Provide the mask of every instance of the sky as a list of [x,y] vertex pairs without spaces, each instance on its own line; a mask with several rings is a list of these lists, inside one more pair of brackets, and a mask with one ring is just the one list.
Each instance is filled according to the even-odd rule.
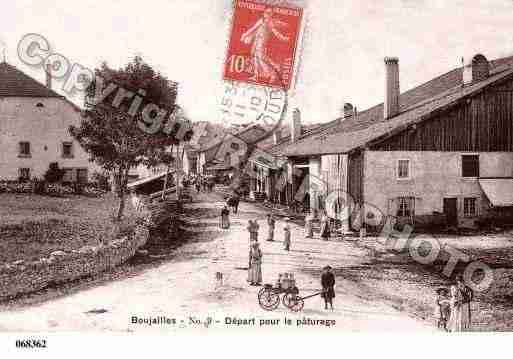
[[[409,89],[461,65],[461,57],[469,58],[480,52],[490,59],[513,54],[513,0],[466,1],[454,0],[394,0],[380,1],[364,0],[354,1],[332,0],[290,0],[288,3],[305,6],[304,31],[299,56],[295,89],[290,93],[290,108],[300,108],[303,123],[318,123],[331,121],[337,117],[344,102],[349,102],[361,110],[382,102],[384,95],[384,56],[395,56],[399,58],[401,92]],[[17,57],[17,44],[26,33],[39,33],[49,40],[53,51],[64,55],[73,63],[92,68],[105,61],[112,67],[121,67],[135,55],[141,55],[143,59],[172,80],[179,82],[178,102],[193,121],[219,121],[223,65],[229,34],[232,0],[149,0],[145,1],[121,0],[102,1],[98,0],[47,0],[43,1],[17,0],[4,3],[0,15],[0,47],[4,46],[7,61],[44,83],[44,71],[22,64]],[[70,100],[80,103],[83,99],[78,95]],[[58,82],[54,82],[55,89],[62,93]]]

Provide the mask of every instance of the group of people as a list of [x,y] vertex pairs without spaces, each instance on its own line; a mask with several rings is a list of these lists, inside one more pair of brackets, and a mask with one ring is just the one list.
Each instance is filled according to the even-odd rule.
[[[248,266],[248,282],[252,285],[261,285],[262,279],[262,271],[261,267],[263,254],[258,241],[259,231],[260,226],[257,220],[249,220],[247,228],[249,235],[250,246]],[[276,220],[272,214],[267,214],[268,234],[267,241],[273,242],[276,223]],[[285,251],[289,251],[291,242],[290,226],[288,222],[287,222],[284,228],[284,238],[283,242]]]
[[[439,288],[436,292],[436,315],[438,328],[451,332],[469,331],[471,324],[471,310],[470,305],[473,299],[473,290],[465,284],[462,276],[458,276],[454,284],[447,288]],[[257,286],[262,284],[262,260],[263,254],[258,241],[260,225],[256,219],[248,221],[247,231],[249,235],[248,281],[250,285]],[[335,277],[330,266],[325,266],[321,275],[322,295],[325,305],[325,309],[333,308]],[[274,242],[276,225],[276,217],[272,214],[267,214],[268,234],[266,241]],[[320,237],[326,240],[330,237],[329,232],[330,220],[324,212],[321,216]],[[283,242],[284,250],[290,251],[291,243],[291,234],[290,221],[287,221],[283,229]],[[315,218],[315,213],[311,213],[305,218],[305,235],[308,239],[313,237],[313,222]],[[230,212],[226,204],[221,211],[221,228],[226,229],[230,227],[229,216]]]
[[[257,219],[248,221],[247,230],[249,234],[248,276],[247,280],[251,286],[258,286],[262,284],[262,261],[263,253],[260,247],[259,240],[259,232],[260,226]],[[325,309],[328,309],[328,304],[333,310],[333,299],[335,296],[334,288],[335,282],[335,277],[330,266],[323,267],[323,272],[321,276],[322,294],[325,304]],[[274,237],[276,225],[276,219],[272,213],[267,215],[268,232],[267,241],[274,242]],[[284,233],[283,240],[284,250],[290,251],[291,241],[291,232],[290,223],[288,220],[283,229]],[[230,221],[229,217],[230,211],[226,204],[221,211],[221,217],[220,224],[221,228],[226,229],[230,228]]]
[[[291,231],[289,222],[288,220],[283,228],[283,240],[284,250],[289,251],[290,251],[291,241]],[[274,241],[274,235],[276,223],[276,220],[272,214],[268,214],[267,216],[268,232],[268,236],[267,241],[271,241],[270,242]]]
[[196,175],[198,176],[191,177],[189,180],[189,184],[192,184],[198,193],[203,191],[204,192],[212,192],[214,188],[215,184],[215,183],[214,179],[209,176]]
[[470,305],[473,299],[473,290],[465,284],[462,276],[457,276],[455,283],[448,288],[441,288],[437,289],[436,304],[436,310],[437,324],[438,328],[442,329],[449,332],[456,332],[469,331],[471,327],[471,309]]

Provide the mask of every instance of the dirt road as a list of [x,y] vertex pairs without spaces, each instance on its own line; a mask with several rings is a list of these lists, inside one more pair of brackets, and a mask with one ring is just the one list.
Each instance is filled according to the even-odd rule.
[[[359,289],[357,284],[340,276],[345,267],[354,267],[360,264],[365,255],[358,251],[365,251],[343,241],[322,241],[317,238],[305,239],[301,228],[293,225],[291,253],[285,252],[281,243],[284,223],[278,220],[276,227],[275,242],[266,242],[267,230],[264,211],[251,204],[241,203],[238,214],[231,215],[232,229],[223,231],[219,229],[220,197],[214,193],[200,195],[192,205],[193,218],[188,219],[195,239],[177,249],[173,259],[133,276],[88,289],[35,306],[0,313],[0,331],[168,331],[197,328],[204,328],[212,318],[209,328],[222,329],[247,327],[251,329],[325,327],[354,331],[381,330],[433,330],[432,324],[412,318],[385,303],[366,298]],[[336,267],[337,281],[334,311],[324,311],[321,297],[316,297],[306,300],[304,310],[296,315],[282,306],[272,312],[266,312],[259,307],[256,294],[261,287],[252,287],[246,283],[248,254],[248,235],[245,229],[248,219],[259,218],[261,247],[263,251],[263,270],[264,282],[274,283],[279,272],[294,272],[302,296],[312,294],[319,290],[319,270],[326,264]],[[215,272],[223,272],[224,284],[221,288],[216,288]],[[288,324],[284,322],[285,316],[291,320]],[[138,318],[138,324],[133,323],[134,317]],[[153,325],[147,324],[153,318]]]

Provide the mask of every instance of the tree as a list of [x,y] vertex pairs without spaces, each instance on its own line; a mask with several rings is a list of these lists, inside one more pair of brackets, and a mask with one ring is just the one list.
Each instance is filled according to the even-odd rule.
[[79,127],[71,126],[69,130],[72,135],[90,155],[91,159],[113,175],[119,200],[117,220],[122,218],[125,204],[129,170],[142,164],[149,167],[157,165],[168,147],[190,139],[193,131],[168,117],[176,109],[177,84],[168,80],[165,76],[157,72],[139,57],[135,57],[125,67],[116,70],[111,68],[105,63],[95,70],[95,77],[88,87],[86,93],[86,107]]

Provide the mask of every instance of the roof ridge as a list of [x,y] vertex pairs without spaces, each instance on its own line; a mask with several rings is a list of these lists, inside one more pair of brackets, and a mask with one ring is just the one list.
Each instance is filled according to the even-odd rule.
[[[401,108],[401,97],[410,96],[420,89],[425,88],[429,88],[429,86],[437,83],[445,77],[450,78],[450,74],[455,75],[463,71],[463,67],[460,66],[452,69],[410,89],[404,92],[400,93],[399,102]],[[410,104],[397,114],[399,115],[408,112],[420,106],[429,100],[435,101],[442,94],[452,89],[458,88],[456,86],[452,86],[452,87],[439,92],[429,97],[417,101]],[[314,136],[321,136],[330,129],[337,126],[337,122],[340,118],[334,119],[336,120],[327,123],[334,123],[334,126],[327,126],[305,136],[288,145],[297,145],[309,139],[315,138]],[[507,66],[511,68],[513,64],[512,63],[508,64],[507,60],[513,61],[513,55],[487,61],[491,64],[491,69],[498,66]],[[360,117],[364,117],[373,111],[377,110],[385,104],[381,102],[377,104],[357,113],[356,118]],[[340,133],[347,132],[341,127],[340,129],[325,135],[334,135]],[[359,130],[363,130],[381,121],[376,121],[367,124]],[[358,123],[362,123],[353,118],[348,120]],[[341,121],[339,125],[344,126],[345,121]],[[489,76],[491,77],[497,75],[497,74]],[[503,65],[502,62],[506,62]]]

